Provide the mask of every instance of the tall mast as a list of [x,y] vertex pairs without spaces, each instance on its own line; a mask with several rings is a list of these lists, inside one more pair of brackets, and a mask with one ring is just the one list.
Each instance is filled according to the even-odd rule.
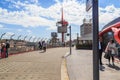
[[[63,16],[63,5],[62,7],[62,12],[61,17],[62,27],[64,27],[64,26],[63,23],[64,25]],[[62,42],[64,42],[64,33],[62,31]]]
[[62,22],[64,18],[62,17],[64,17],[63,14],[63,5],[62,7],[62,11],[61,18]]

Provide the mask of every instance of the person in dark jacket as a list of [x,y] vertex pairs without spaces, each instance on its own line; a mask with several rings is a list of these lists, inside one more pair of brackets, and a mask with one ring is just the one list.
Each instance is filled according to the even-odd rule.
[[10,47],[9,41],[7,39],[6,42],[6,57],[5,55],[6,59],[8,56],[8,52],[9,54],[8,50]]
[[100,65],[103,65],[102,60],[103,47],[103,44],[102,37],[99,37],[99,61]]
[[39,49],[42,50],[42,43],[43,42],[39,41]]
[[45,41],[44,40],[42,46],[43,44],[43,49],[45,53],[46,51],[46,49],[47,45]]
[[2,43],[1,46],[1,58],[5,58],[6,56],[6,47],[5,43]]

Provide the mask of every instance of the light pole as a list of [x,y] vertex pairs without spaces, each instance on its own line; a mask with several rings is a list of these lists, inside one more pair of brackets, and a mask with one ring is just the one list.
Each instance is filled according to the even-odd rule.
[[69,36],[69,44],[70,42],[69,46],[70,50],[70,56],[72,53],[72,48],[71,50],[72,45],[71,47],[72,44],[71,39],[71,26],[69,26],[69,33],[66,35]]
[[98,11],[99,13],[98,6],[98,0],[92,0],[92,9],[93,7],[92,12],[93,26],[93,80],[99,80],[99,55],[98,57],[99,54],[98,44],[99,46],[98,42],[99,44],[98,37],[98,32],[99,24],[99,20],[98,16],[99,18]]
[[69,26],[69,29],[70,33],[69,31],[70,35],[70,56],[72,54],[71,43],[72,45],[71,38],[71,26]]

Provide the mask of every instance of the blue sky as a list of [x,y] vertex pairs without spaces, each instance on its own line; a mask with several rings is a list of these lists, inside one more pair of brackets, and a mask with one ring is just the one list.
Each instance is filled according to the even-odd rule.
[[[63,6],[64,10],[64,18],[72,27],[72,37],[73,39],[76,38],[76,34],[79,33],[80,33],[80,27],[78,26],[82,25],[83,21],[84,17],[85,18],[89,19],[91,14],[91,12],[86,12],[85,9],[85,0],[0,0],[0,35],[4,33],[6,33],[6,35],[2,38],[7,38],[9,39],[12,34],[15,34],[14,38],[16,38],[16,40],[19,35],[22,35],[21,39],[23,39],[26,35],[28,36],[27,39],[32,36],[34,39],[34,37],[39,38],[47,38],[47,39],[51,38],[51,32],[57,32],[56,22],[60,20],[61,18],[61,6]],[[116,3],[120,3],[120,0],[99,0],[99,29],[101,30],[105,24],[120,16],[120,5]],[[58,37],[61,38],[61,36],[62,35],[58,34]]]

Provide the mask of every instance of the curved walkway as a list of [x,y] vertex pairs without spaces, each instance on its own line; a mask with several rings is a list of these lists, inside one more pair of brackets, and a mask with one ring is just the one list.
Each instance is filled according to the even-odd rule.
[[0,80],[61,80],[61,66],[62,58],[61,58],[67,51],[68,53],[68,49],[66,48],[55,48],[53,49],[49,49],[44,53],[40,51],[28,52],[29,53],[20,54],[12,56],[7,57],[9,58],[1,59],[0,62]]

